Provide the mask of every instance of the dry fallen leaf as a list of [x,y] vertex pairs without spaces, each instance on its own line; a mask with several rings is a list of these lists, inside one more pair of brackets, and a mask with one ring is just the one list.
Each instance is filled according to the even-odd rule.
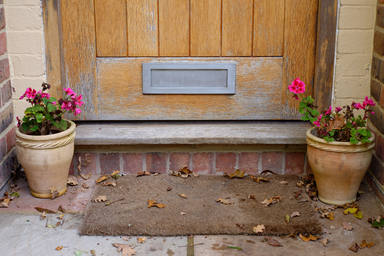
[[216,200],[216,202],[226,205],[231,205],[234,203],[228,199],[227,199],[220,198]]
[[288,182],[286,181],[280,181],[279,183],[282,185],[288,185]]
[[94,250],[90,250],[90,252],[92,256],[96,256],[96,251]]
[[129,256],[136,255],[136,253],[134,249],[132,248],[127,244],[113,243],[112,245],[117,248],[118,252],[121,252],[121,255],[124,256]]
[[120,174],[120,171],[118,170],[114,170],[110,175],[111,177],[115,177]]
[[346,223],[348,222],[343,222],[343,226],[344,230],[351,231],[353,230],[353,227],[351,223],[350,222]]
[[146,237],[138,237],[137,240],[139,243],[144,243],[146,241]]
[[288,224],[290,221],[290,217],[291,219],[290,215],[286,214],[288,215],[285,215],[285,222]]
[[4,198],[0,204],[0,208],[8,208],[9,206],[10,198]]
[[279,202],[281,199],[281,197],[279,196],[274,196],[268,199],[265,199],[265,200],[261,202],[264,206],[269,206]]
[[86,183],[82,183],[82,188],[87,189],[89,189],[89,185]]
[[182,212],[184,211],[180,212],[181,215],[186,215],[186,212]]
[[164,208],[165,206],[165,204],[159,203],[158,203],[154,200],[148,200],[147,202],[148,208],[155,207],[160,208]]
[[268,245],[275,247],[282,247],[282,245],[276,240],[270,237],[266,237],[261,241],[263,242],[267,242]]
[[360,246],[361,250],[363,248],[370,248],[374,246],[375,244],[373,242],[369,242],[369,244],[366,240],[362,240],[362,241],[359,246]]
[[225,173],[224,175],[225,177],[229,177],[230,179],[235,178],[243,178],[245,176],[245,172],[238,169],[236,170],[232,173],[229,174]]
[[104,175],[102,176],[100,176],[96,181],[96,183],[100,183],[108,179],[108,176]]
[[77,186],[79,184],[78,181],[77,177],[73,176],[74,175],[69,175],[67,180],[67,184],[71,186]]
[[249,175],[250,179],[257,183],[266,182],[270,182],[270,180],[264,177],[260,176],[256,176],[250,175],[250,177]]
[[249,199],[255,200],[256,198],[257,197],[253,194],[249,194],[248,196],[248,200]]
[[61,251],[63,248],[63,246],[58,246],[54,249],[57,251]]
[[265,230],[265,226],[261,224],[262,225],[258,225],[254,227],[253,228],[253,232],[258,234],[259,233],[263,233]]
[[311,241],[315,241],[319,239],[319,237],[315,236],[314,236],[311,234],[308,235],[310,236],[304,236],[303,234],[299,234],[299,237],[305,242]]
[[138,173],[137,171],[136,177],[146,176],[150,176],[152,174],[148,171],[139,171]]
[[42,212],[41,214],[40,212],[40,220],[44,220],[46,217],[46,212]]
[[103,182],[102,185],[105,186],[109,186],[116,187],[116,182],[115,181],[109,182],[105,181],[107,182]]
[[187,196],[184,194],[178,194],[178,196],[182,198],[187,199]]
[[56,211],[45,208],[39,207],[35,207],[34,209],[41,213],[44,212],[48,214],[55,214],[58,212]]
[[182,168],[177,171],[170,171],[170,175],[184,178],[188,178],[188,177],[192,176],[193,172],[189,169],[186,167],[184,167]]
[[322,218],[326,218],[330,220],[334,220],[334,210],[336,209],[332,208],[317,208],[317,210],[320,214],[321,219]]
[[168,188],[166,189],[168,192],[172,190],[172,187],[168,186],[170,187],[166,187]]
[[321,240],[321,242],[325,248],[327,245],[328,245],[329,241],[327,238],[325,238]]
[[297,211],[293,212],[290,216],[291,218],[298,217],[300,216],[300,212]]
[[349,248],[349,250],[353,251],[353,252],[357,253],[360,248],[358,244],[357,243],[353,243]]
[[99,203],[99,202],[103,202],[107,201],[107,197],[104,195],[102,195],[97,197],[92,201]]

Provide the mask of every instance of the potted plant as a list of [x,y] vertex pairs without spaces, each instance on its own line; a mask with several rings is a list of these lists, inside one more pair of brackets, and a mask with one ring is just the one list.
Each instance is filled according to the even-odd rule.
[[[367,119],[369,114],[374,114],[372,108],[376,104],[366,96],[363,103],[354,103],[341,107],[336,107],[333,112],[331,105],[326,111],[319,112],[314,104],[314,99],[310,96],[300,98],[299,111],[302,115],[302,120],[311,122],[313,126],[306,132],[308,162],[314,175],[317,186],[319,199],[324,203],[338,205],[354,202],[361,182],[370,164],[375,141],[374,136],[367,128]],[[296,78],[288,88],[292,93],[295,99],[299,100],[299,96],[305,92],[305,83]]]
[[50,84],[42,83],[42,90],[37,91],[29,87],[20,98],[20,100],[26,99],[26,101],[32,105],[25,109],[24,116],[21,121],[17,116],[16,145],[17,159],[24,169],[32,196],[40,198],[53,198],[60,196],[66,192],[66,185],[70,166],[74,151],[75,123],[69,120],[63,118],[64,112],[71,112],[77,115],[81,113],[80,106],[84,104],[82,101],[82,95],[76,95],[71,88],[64,89],[64,97],[58,100],[50,96],[47,91],[50,89]]

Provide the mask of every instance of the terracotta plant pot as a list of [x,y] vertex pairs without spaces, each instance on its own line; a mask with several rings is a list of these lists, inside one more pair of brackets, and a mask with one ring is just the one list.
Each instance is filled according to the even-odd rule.
[[348,142],[327,142],[323,139],[319,138],[312,134],[313,128],[308,130],[306,134],[308,162],[314,175],[317,186],[319,199],[323,202],[328,204],[339,205],[354,202],[361,182],[370,164],[372,156],[372,150],[374,147],[374,135],[372,134],[371,142],[363,144],[352,144]]
[[74,152],[75,124],[71,121],[67,121],[70,123],[70,127],[66,130],[57,134],[37,136],[38,135],[28,135],[21,133],[17,128],[16,133],[16,149],[18,161],[22,166],[26,174],[31,194],[36,197],[41,198],[50,198],[63,195],[67,189],[67,180],[70,166]]

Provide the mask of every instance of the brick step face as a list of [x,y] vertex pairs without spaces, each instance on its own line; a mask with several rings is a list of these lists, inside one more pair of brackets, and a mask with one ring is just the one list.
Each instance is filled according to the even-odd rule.
[[229,173],[239,169],[246,171],[249,174],[257,174],[265,170],[269,170],[278,174],[297,175],[304,175],[307,171],[307,164],[305,152],[281,152],[278,151],[274,152],[148,152],[132,153],[120,152],[116,153],[108,152],[76,152],[71,166],[71,174],[77,175],[80,167],[82,173],[102,174],[106,174],[110,173],[114,170],[119,170],[127,174],[135,174],[142,170],[153,172],[165,173],[169,170],[179,170],[180,168],[187,167],[198,174],[213,175],[221,175],[225,172]]

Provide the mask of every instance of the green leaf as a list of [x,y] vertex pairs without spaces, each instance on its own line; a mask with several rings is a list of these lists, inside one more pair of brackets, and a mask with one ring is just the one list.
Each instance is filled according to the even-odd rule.
[[50,103],[55,102],[57,102],[56,98],[52,97],[50,97],[49,100]]
[[35,125],[32,125],[29,130],[33,132],[37,131],[38,129],[39,131],[39,127],[36,123]]
[[42,113],[37,113],[35,117],[36,117],[36,119],[37,123],[41,123],[44,117]]
[[53,112],[57,110],[57,106],[50,103],[47,104],[47,109],[49,112]]

